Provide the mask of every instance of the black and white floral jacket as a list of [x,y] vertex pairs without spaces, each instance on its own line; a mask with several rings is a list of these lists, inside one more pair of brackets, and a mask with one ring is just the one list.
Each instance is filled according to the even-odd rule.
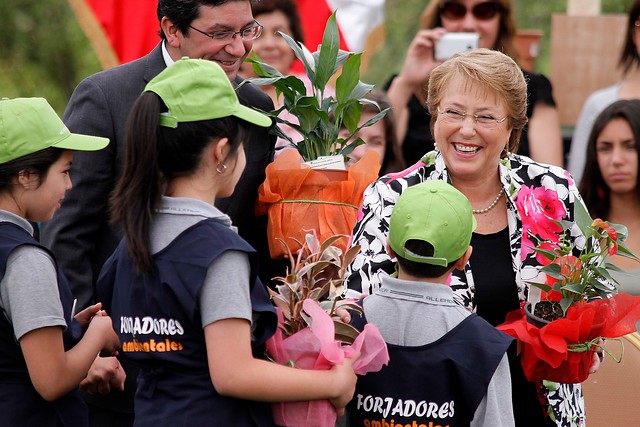
[[[381,286],[381,276],[392,274],[395,270],[395,262],[390,258],[385,249],[389,227],[390,215],[397,199],[405,188],[430,179],[450,180],[442,156],[436,151],[432,151],[411,167],[398,173],[386,175],[373,183],[367,188],[353,233],[352,245],[360,245],[361,250],[347,270],[346,288],[369,294]],[[538,274],[538,264],[533,253],[521,259],[522,223],[514,201],[521,186],[542,187],[555,191],[565,207],[568,221],[574,221],[574,203],[582,201],[575,184],[569,173],[561,168],[537,163],[527,157],[512,154],[500,162],[499,169],[500,178],[507,197],[508,223],[513,268],[516,273],[519,301],[527,301],[529,286],[526,282],[535,279]],[[548,384],[540,387],[555,415],[557,425],[564,427],[585,425],[584,401],[580,384]],[[468,264],[463,273],[455,269],[450,285],[459,304],[475,312],[474,285],[472,266]],[[584,247],[584,237],[578,227],[574,226],[571,231],[576,248]]]

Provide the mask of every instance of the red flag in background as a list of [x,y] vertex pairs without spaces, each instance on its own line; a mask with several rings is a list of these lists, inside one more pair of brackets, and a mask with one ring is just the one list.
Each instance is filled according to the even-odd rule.
[[[69,0],[82,28],[96,51],[104,69],[139,58],[147,54],[160,40],[158,34],[159,26],[156,12],[157,0]],[[313,52],[321,42],[326,22],[330,15],[337,9],[337,20],[341,38],[340,49],[358,52],[365,51],[363,57],[363,70],[369,57],[380,45],[384,41],[383,19],[384,0],[296,0],[302,20],[306,46]]]
[[158,34],[159,25],[156,13],[157,0],[68,0],[76,15],[82,28],[96,51],[103,68],[107,68],[131,61],[146,55],[161,40]]

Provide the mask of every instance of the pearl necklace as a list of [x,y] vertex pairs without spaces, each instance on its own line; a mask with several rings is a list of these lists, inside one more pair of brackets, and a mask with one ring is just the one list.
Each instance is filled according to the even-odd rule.
[[499,189],[501,190],[499,192],[493,201],[487,208],[481,209],[472,209],[473,214],[480,214],[485,213],[491,210],[497,203],[501,197],[503,193],[503,189]]

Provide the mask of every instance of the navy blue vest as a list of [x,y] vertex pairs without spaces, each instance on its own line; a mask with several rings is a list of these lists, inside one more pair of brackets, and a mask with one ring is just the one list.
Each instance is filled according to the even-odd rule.
[[[354,397],[348,407],[352,426],[381,426],[450,427],[469,426],[476,410],[487,391],[488,386],[495,371],[513,339],[498,330],[473,313],[437,341],[423,346],[407,347],[388,344],[390,362],[381,371],[367,374],[358,378]],[[366,318],[355,315],[354,325],[360,330],[366,323]]]
[[[0,424],[10,426],[52,427],[56,426],[75,427],[88,426],[88,416],[86,407],[76,390],[53,402],[46,402],[33,387],[21,349],[16,341],[12,325],[3,312],[0,316],[0,339],[3,344],[0,349]],[[12,251],[23,244],[37,246],[53,256],[49,251],[38,243],[26,230],[15,224],[8,222],[0,222],[0,280],[5,276],[7,260]],[[58,286],[66,323],[71,326],[63,332],[65,350],[70,349],[81,338],[81,329],[79,324],[71,319],[73,299],[68,283],[62,272],[58,269]],[[28,282],[23,286],[31,286]]]
[[211,382],[207,359],[206,345],[198,302],[198,296],[210,264],[224,251],[235,250],[248,253],[251,266],[250,291],[254,322],[252,327],[254,352],[261,351],[266,340],[274,333],[277,321],[274,308],[263,285],[257,277],[257,255],[254,249],[233,231],[216,220],[210,219],[198,223],[183,232],[166,248],[154,255],[155,271],[150,274],[140,274],[135,270],[124,240],[104,265],[97,284],[100,300],[107,305],[122,344],[122,354],[137,361],[141,367],[135,401],[135,426],[187,426],[192,427],[218,425],[251,426],[273,426],[269,404],[218,396]]

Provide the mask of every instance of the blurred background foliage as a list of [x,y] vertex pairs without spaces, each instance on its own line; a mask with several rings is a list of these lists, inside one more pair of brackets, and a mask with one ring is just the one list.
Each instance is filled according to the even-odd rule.
[[[39,96],[47,98],[57,111],[62,114],[74,87],[83,78],[101,69],[97,58],[76,20],[67,0],[0,0],[0,9],[5,17],[4,25],[0,26],[0,59],[0,97]],[[399,71],[404,57],[404,53],[417,29],[419,17],[428,0],[386,0],[386,43],[372,58],[363,80],[381,87],[392,73]],[[519,29],[540,29],[544,34],[536,67],[539,72],[549,75],[549,39],[552,13],[565,13],[568,0],[513,0]],[[602,13],[625,13],[632,0],[601,0]]]

